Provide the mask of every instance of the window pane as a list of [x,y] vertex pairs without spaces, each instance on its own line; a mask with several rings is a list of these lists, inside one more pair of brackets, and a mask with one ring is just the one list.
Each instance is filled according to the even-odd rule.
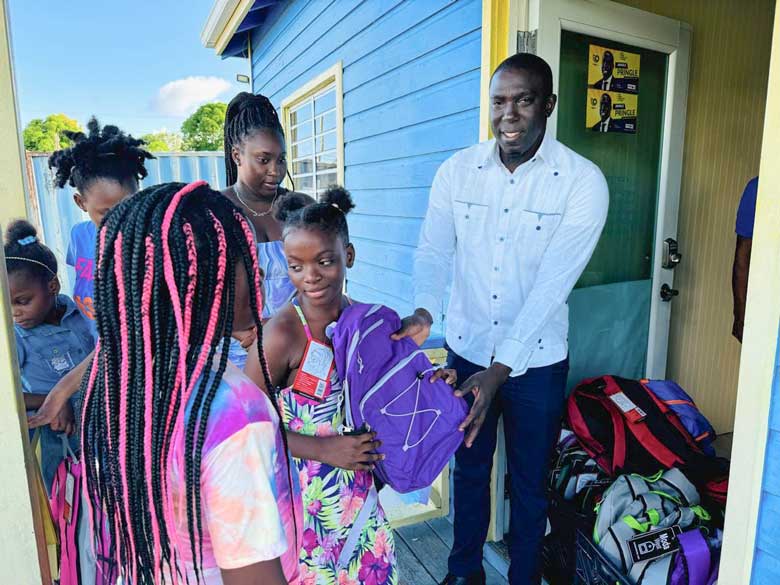
[[320,133],[337,128],[336,127],[336,111],[331,111],[330,113],[320,116],[315,119],[315,124],[316,132]]
[[337,163],[337,156],[335,151],[327,153],[324,153],[317,156],[317,172],[326,171],[329,169],[336,169]]
[[307,102],[299,106],[290,112],[290,124],[293,125],[299,124],[304,121],[311,119],[312,115],[312,101],[307,101]]
[[290,137],[289,138],[291,142],[296,142],[301,140],[307,138],[311,137],[312,133],[312,126],[311,122],[307,122],[296,127],[293,127],[290,133]]
[[336,131],[332,131],[325,134],[316,137],[316,150],[318,153],[329,150],[332,150],[336,148]]
[[313,142],[309,139],[302,142],[298,144],[294,144],[291,149],[291,158],[294,159],[302,158],[306,156],[311,155],[313,151]]
[[334,185],[337,185],[337,173],[333,172],[327,172],[329,173],[317,174],[317,189],[321,190]]
[[305,159],[299,160],[292,163],[292,167],[291,171],[294,176],[310,173],[314,172],[313,159],[311,158],[307,158]]
[[335,89],[333,89],[320,96],[315,100],[314,105],[315,114],[320,114],[336,107],[336,96]]
[[313,176],[311,175],[301,177],[295,177],[294,182],[295,190],[300,192],[311,193],[313,192]]

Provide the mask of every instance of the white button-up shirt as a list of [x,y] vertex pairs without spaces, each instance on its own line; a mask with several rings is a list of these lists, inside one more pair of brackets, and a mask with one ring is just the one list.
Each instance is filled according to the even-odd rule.
[[591,256],[606,220],[609,196],[606,182],[600,168],[546,134],[536,156],[510,173],[500,160],[494,139],[458,152],[441,165],[434,180],[414,264],[415,305],[427,309],[436,320],[441,314],[446,289],[452,274],[450,299],[446,314],[446,342],[460,356],[485,368],[494,360],[512,368],[512,377],[525,373],[528,368],[552,365],[568,356],[568,297]]

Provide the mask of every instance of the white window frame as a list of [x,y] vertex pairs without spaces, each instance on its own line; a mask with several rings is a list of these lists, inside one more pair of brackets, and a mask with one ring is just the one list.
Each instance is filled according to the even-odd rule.
[[[343,107],[343,77],[342,62],[339,61],[307,83],[283,99],[281,103],[281,116],[287,142],[288,160],[288,166],[291,176],[294,162],[292,155],[292,129],[291,112],[307,101],[312,101],[318,97],[334,89],[336,101],[335,107],[336,117],[336,143],[335,147],[336,161],[336,182],[340,185],[344,185],[344,137],[343,128],[344,124]],[[311,139],[315,141],[314,150],[312,157],[314,162],[312,171],[310,175],[313,181],[313,194],[317,193],[316,177],[317,173],[316,164],[316,134],[313,130]],[[287,177],[284,184],[289,188],[293,187]]]

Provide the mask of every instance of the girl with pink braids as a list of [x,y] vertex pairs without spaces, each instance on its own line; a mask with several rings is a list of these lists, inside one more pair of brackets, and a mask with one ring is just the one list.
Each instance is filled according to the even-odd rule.
[[99,343],[85,380],[82,435],[81,439],[89,499],[104,512],[122,583],[178,583],[224,585],[299,583],[298,552],[301,540],[296,528],[300,523],[300,495],[290,471],[287,449],[274,402],[229,362],[225,348],[233,330],[256,326],[261,344],[262,288],[254,239],[247,220],[229,200],[200,182],[187,185],[174,183],[148,188],[110,210],[98,233],[95,296]]

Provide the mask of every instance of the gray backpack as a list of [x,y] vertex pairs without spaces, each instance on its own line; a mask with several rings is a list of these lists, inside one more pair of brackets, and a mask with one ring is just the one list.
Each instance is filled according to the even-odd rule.
[[[710,556],[704,559],[703,552],[709,547],[693,546],[698,543],[693,534],[684,537],[689,531],[704,538],[698,530],[699,526],[707,526],[711,516],[699,505],[699,493],[678,469],[672,469],[649,478],[633,475],[621,475],[606,492],[600,505],[594,530],[593,540],[619,571],[629,577],[629,581],[637,585],[706,585],[707,581],[689,579],[688,565],[699,570],[694,574],[705,573],[701,565],[707,564],[706,575],[710,573]],[[639,546],[656,555],[649,558],[637,558]],[[673,550],[671,541],[676,538],[680,551],[658,555],[667,550]],[[683,542],[688,542],[688,549],[694,552],[693,556],[688,555]],[[646,538],[635,539],[645,534]]]

